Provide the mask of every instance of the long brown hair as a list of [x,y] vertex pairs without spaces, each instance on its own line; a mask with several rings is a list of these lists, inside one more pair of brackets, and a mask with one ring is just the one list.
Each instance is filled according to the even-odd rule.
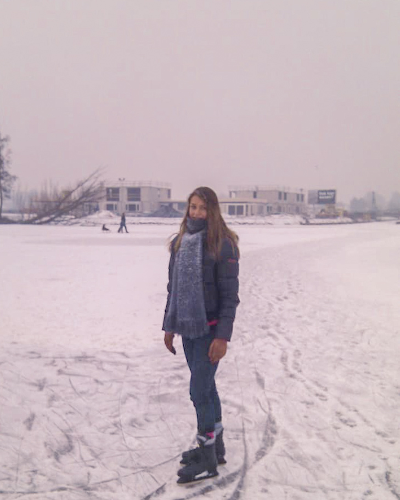
[[174,246],[174,250],[178,251],[184,234],[187,230],[187,220],[189,217],[189,210],[192,197],[197,196],[205,203],[207,210],[207,223],[208,227],[207,234],[207,249],[217,260],[221,251],[223,239],[228,238],[237,256],[239,257],[238,241],[239,239],[237,234],[228,228],[221,214],[218,198],[215,192],[210,187],[198,187],[189,196],[185,215],[180,226],[180,230]]

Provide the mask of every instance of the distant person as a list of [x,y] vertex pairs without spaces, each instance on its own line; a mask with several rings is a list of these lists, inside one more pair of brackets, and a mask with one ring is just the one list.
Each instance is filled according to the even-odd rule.
[[177,354],[173,345],[174,333],[181,336],[186,360],[191,373],[190,386],[190,397],[194,405],[197,417],[197,448],[183,452],[181,463],[185,466],[178,471],[178,483],[186,483],[218,475],[217,464],[226,463],[220,398],[215,383],[215,375],[219,362],[226,354],[228,342],[231,338],[236,308],[239,303],[238,292],[239,253],[237,235],[227,227],[221,215],[218,199],[214,191],[207,187],[199,187],[189,195],[185,216],[181,224],[179,233],[170,243],[170,253],[168,295],[163,325],[165,345],[171,353]]
[[103,224],[102,229],[102,231],[107,232],[111,231],[105,226],[107,225]]
[[126,233],[128,233],[126,225],[126,220],[125,213],[122,213],[120,224],[120,226],[118,230],[118,233],[123,233],[123,229],[125,228]]

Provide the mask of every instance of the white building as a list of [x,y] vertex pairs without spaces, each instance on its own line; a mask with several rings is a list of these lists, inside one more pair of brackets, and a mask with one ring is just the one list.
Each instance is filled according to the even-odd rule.
[[129,181],[121,179],[113,182],[108,181],[104,183],[105,191],[104,199],[99,204],[99,210],[107,210],[120,215],[124,212],[127,214],[149,214],[159,209],[161,203],[170,200],[171,196],[171,189],[169,184],[161,183],[150,181]]
[[305,197],[302,189],[296,190],[292,190],[286,188],[251,186],[233,186],[229,188],[229,199],[221,200],[220,203],[222,213],[237,216],[254,216],[258,215],[262,216],[272,214],[282,213],[295,214],[301,214],[306,212],[306,208]]

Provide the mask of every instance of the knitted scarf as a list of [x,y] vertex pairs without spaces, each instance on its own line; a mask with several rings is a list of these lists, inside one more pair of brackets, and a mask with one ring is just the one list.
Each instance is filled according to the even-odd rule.
[[197,220],[187,218],[187,231],[183,236],[179,249],[175,257],[175,262],[173,270],[170,302],[165,321],[165,331],[173,332],[192,339],[204,336],[209,333],[209,328],[206,315],[203,286],[203,242],[206,235],[207,224],[205,219]]

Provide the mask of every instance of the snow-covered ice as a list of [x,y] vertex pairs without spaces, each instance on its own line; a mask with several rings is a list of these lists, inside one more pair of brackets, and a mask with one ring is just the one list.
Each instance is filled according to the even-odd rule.
[[74,500],[79,499],[123,500],[142,499],[171,500],[197,498],[240,500],[387,500],[400,498],[400,227],[390,222],[325,227],[236,225],[241,241],[240,298],[233,338],[226,357],[219,365],[217,381],[223,405],[228,465],[219,467],[220,476],[207,482],[181,487],[175,484],[180,453],[195,441],[195,415],[188,397],[188,371],[179,341],[175,357],[164,348],[160,326],[165,305],[168,256],[167,237],[179,228],[179,219],[168,224],[128,224],[130,234],[117,234],[115,224],[111,233],[103,234],[98,226],[0,226],[0,330],[0,499]]

